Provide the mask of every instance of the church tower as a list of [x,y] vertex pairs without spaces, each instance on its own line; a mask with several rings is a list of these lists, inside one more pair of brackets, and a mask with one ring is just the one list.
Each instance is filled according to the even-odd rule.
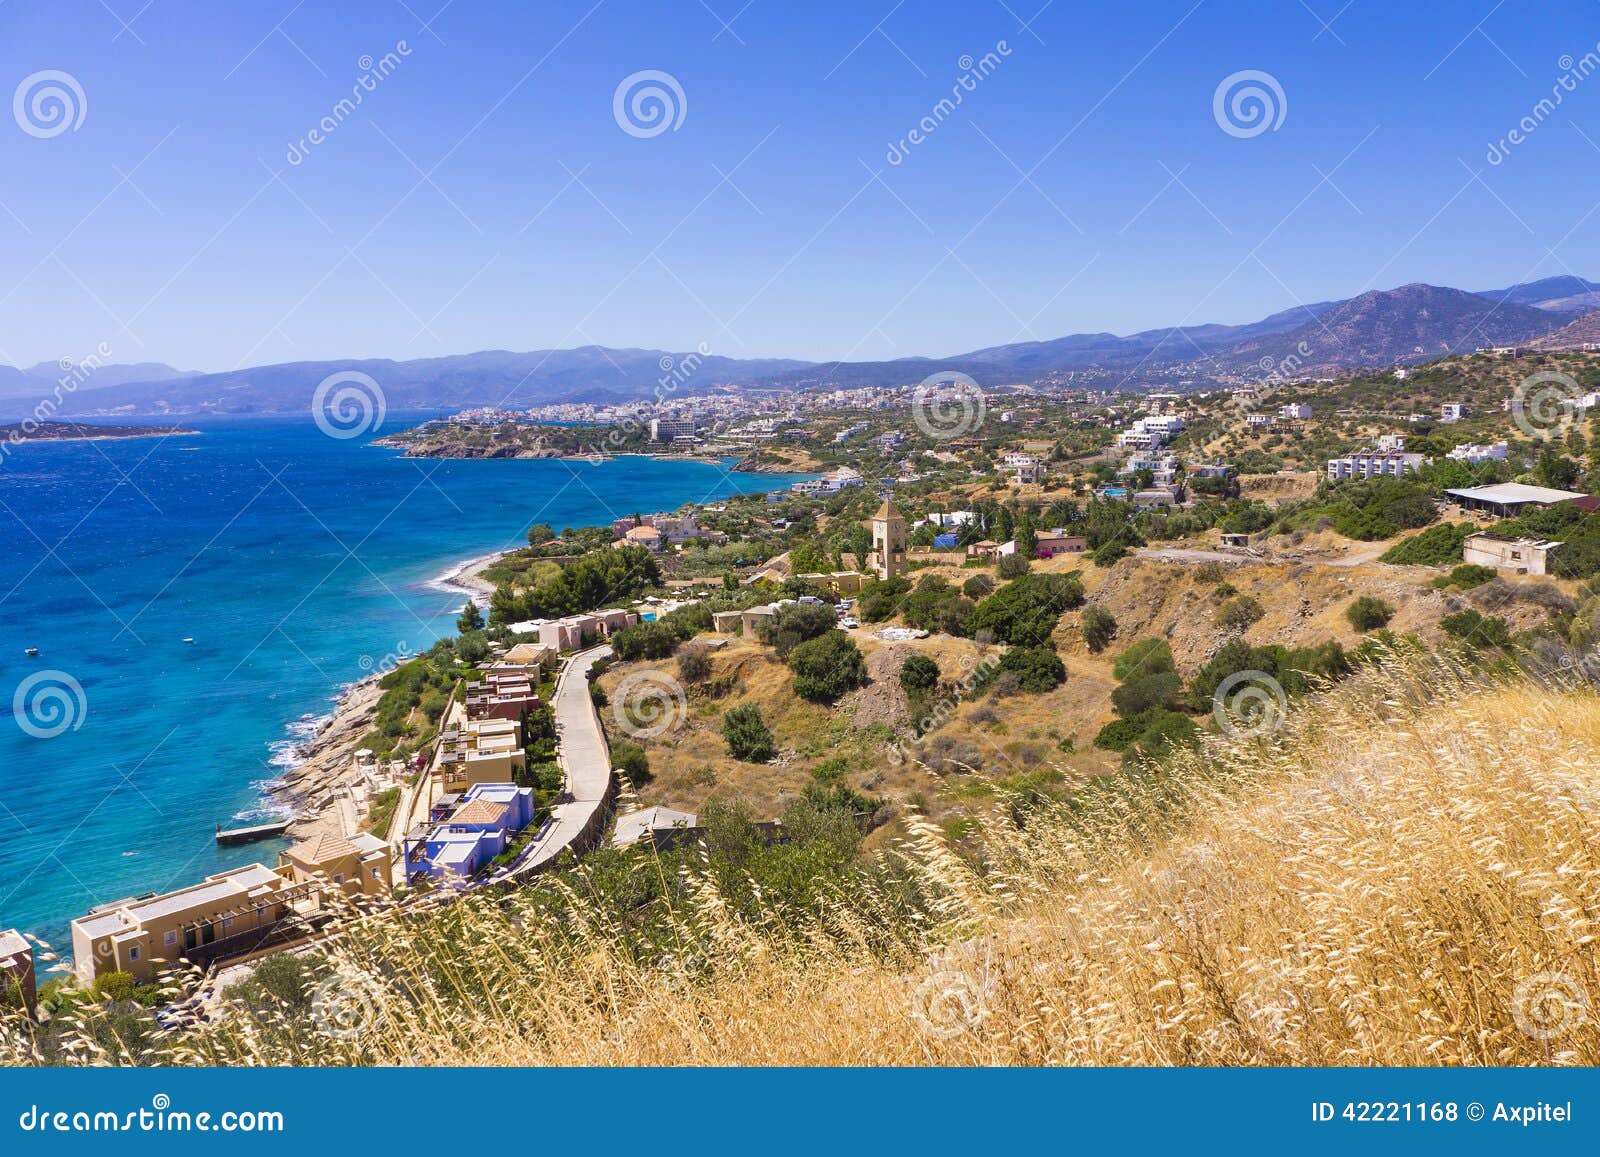
[[894,577],[904,569],[906,542],[906,524],[905,519],[887,498],[870,520],[873,548],[869,564],[876,572],[880,580],[888,580]]

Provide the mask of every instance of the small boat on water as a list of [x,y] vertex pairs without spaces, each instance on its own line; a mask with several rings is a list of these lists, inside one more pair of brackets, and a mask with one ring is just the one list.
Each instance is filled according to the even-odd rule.
[[182,642],[187,645],[192,645],[196,642],[193,637],[184,637]]
[[26,655],[30,657],[37,657],[39,653],[38,648],[30,646],[26,648]]

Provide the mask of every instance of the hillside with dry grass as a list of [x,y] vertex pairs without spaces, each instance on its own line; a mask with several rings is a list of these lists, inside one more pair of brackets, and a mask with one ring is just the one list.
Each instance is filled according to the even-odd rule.
[[[1593,999],[1600,993],[1600,696],[1573,681],[1495,680],[1434,658],[1363,671],[1292,713],[1280,733],[1263,739],[1218,739],[1120,787],[988,825],[964,854],[926,823],[801,912],[743,889],[737,866],[635,853],[625,867],[583,868],[503,896],[474,896],[440,910],[353,920],[317,963],[325,976],[302,1007],[235,1012],[160,1045],[163,1061],[206,1064],[682,1064],[1509,1065],[1600,1063]],[[128,1061],[115,1038],[86,1031],[79,1061]],[[651,897],[630,907],[594,902],[632,890]],[[12,1030],[9,1060],[27,1061],[30,1045]]]

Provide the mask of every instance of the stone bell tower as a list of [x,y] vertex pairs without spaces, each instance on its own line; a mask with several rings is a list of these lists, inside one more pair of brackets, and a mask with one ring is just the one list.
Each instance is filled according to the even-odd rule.
[[896,577],[904,568],[906,546],[906,521],[890,500],[886,499],[870,520],[873,547],[869,563],[881,581]]

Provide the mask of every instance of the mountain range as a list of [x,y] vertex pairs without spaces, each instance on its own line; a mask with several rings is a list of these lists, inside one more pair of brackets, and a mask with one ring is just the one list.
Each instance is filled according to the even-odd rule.
[[[1575,348],[1600,334],[1600,283],[1563,275],[1478,293],[1418,283],[1344,299],[1299,305],[1253,322],[1172,327],[1124,335],[1089,333],[989,347],[939,359],[915,357],[879,362],[811,362],[789,359],[739,359],[655,350],[599,347],[524,352],[492,351],[404,361],[377,359],[290,362],[219,373],[183,371],[157,363],[102,366],[65,396],[57,413],[119,415],[304,412],[318,383],[341,370],[367,374],[380,384],[389,409],[449,409],[485,405],[515,408],[564,401],[613,402],[700,391],[713,386],[778,388],[912,385],[937,370],[969,373],[984,386],[1024,385],[1062,374],[1103,385],[1145,386],[1236,382],[1274,375],[1285,378],[1323,376],[1426,360],[1483,347],[1534,344],[1544,348]],[[22,369],[0,366],[0,416],[21,416],[51,393],[63,371],[52,362]]]

